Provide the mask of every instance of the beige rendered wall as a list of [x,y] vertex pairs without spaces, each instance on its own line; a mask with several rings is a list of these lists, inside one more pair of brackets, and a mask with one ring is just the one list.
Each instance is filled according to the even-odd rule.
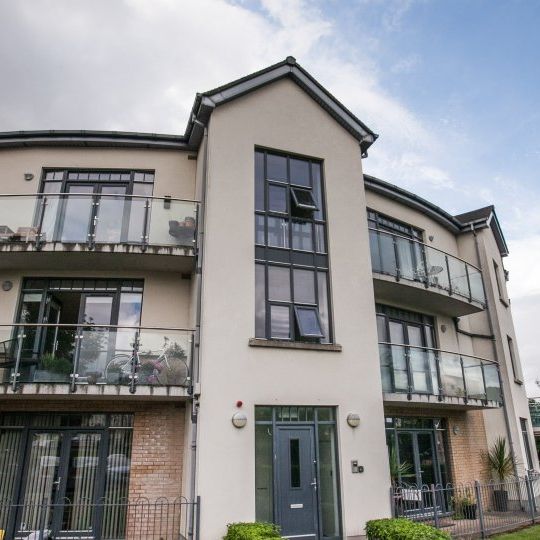
[[[168,196],[186,199],[194,199],[196,160],[187,159],[190,153],[184,151],[135,148],[131,149],[109,148],[32,148],[0,150],[0,194],[32,194],[38,192],[43,168],[134,169],[155,170],[154,196]],[[35,177],[30,181],[25,181],[24,173],[32,173]]]
[[[202,496],[201,540],[214,540],[223,536],[227,522],[255,519],[254,407],[259,404],[332,405],[338,408],[338,439],[341,470],[340,479],[345,537],[361,534],[366,520],[389,515],[389,475],[386,451],[373,296],[361,161],[358,143],[298,87],[288,80],[282,80],[215,110],[209,127],[209,162],[203,281],[201,402],[198,468],[198,493]],[[323,159],[326,184],[335,340],[344,347],[342,352],[250,348],[247,341],[254,336],[255,317],[254,236],[254,145]],[[242,400],[249,422],[244,429],[236,430],[230,422],[237,400]],[[350,411],[361,415],[361,426],[352,430],[344,419]],[[364,474],[351,474],[350,463],[353,458],[366,467]]]
[[[503,294],[507,300],[506,286],[503,274],[503,263],[491,229],[484,229],[478,233],[479,246],[483,269],[484,278],[493,325],[493,330],[496,340],[497,354],[500,364],[500,370],[505,394],[505,398],[511,429],[511,434],[514,450],[518,463],[518,470],[522,475],[527,467],[527,461],[520,423],[520,417],[527,420],[533,467],[538,470],[538,458],[535,450],[533,432],[524,384],[518,384],[514,379],[508,347],[507,336],[511,337],[514,343],[515,361],[518,373],[522,373],[518,345],[515,334],[510,303],[504,304],[500,300],[493,267],[493,259],[499,265]],[[502,411],[486,411],[484,415],[489,444],[498,436],[507,436],[507,432]]]

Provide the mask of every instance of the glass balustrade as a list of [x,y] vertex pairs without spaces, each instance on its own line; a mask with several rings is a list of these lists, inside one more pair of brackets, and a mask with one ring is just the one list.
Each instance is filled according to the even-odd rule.
[[373,272],[393,276],[397,279],[419,282],[430,288],[442,290],[470,301],[475,301],[485,305],[486,302],[482,276],[480,270],[456,257],[417,241],[380,230],[369,229],[372,268]]
[[501,402],[501,391],[498,368],[496,364],[488,360],[430,348],[414,347],[399,344],[379,343],[380,363],[383,392],[388,393],[399,393],[432,395],[441,397],[452,397],[490,401]]
[[190,386],[190,375],[192,331],[172,329],[155,329],[139,327],[56,325],[16,325],[0,327],[0,383],[16,385],[23,383],[68,383],[75,389],[79,385],[129,385],[135,390],[138,385],[163,386]]
[[198,203],[178,199],[130,196],[114,194],[72,193],[70,194],[56,194],[0,196],[0,243],[34,243],[38,246],[48,242],[96,244],[126,244],[194,248]]

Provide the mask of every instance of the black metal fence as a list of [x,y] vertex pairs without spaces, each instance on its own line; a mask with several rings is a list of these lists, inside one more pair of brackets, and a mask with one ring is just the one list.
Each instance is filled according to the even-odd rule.
[[422,522],[446,531],[454,538],[484,538],[495,533],[518,528],[535,523],[540,523],[540,475],[535,473],[522,477],[514,477],[504,482],[497,482],[461,484],[435,485],[427,486],[403,485],[392,487],[391,493],[394,516]]
[[62,539],[83,540],[198,540],[200,501],[191,502],[183,498],[172,500],[160,498],[152,502],[142,498],[131,501],[112,502],[102,501],[95,502],[79,501],[75,503],[68,501],[53,504],[45,500],[39,503],[33,501],[16,504],[0,501],[0,540],[58,540]]

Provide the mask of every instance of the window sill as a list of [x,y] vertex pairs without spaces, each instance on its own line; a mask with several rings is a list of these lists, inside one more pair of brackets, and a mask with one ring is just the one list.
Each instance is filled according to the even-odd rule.
[[508,308],[510,304],[509,305],[509,301],[506,300],[501,297],[499,299],[502,304],[503,304],[505,308]]
[[523,385],[523,381],[520,379],[514,378],[514,383],[521,386]]
[[342,346],[338,344],[322,344],[318,343],[296,342],[281,340],[271,340],[260,338],[249,338],[249,346],[254,347],[279,348],[289,349],[310,350],[338,352],[342,352]]

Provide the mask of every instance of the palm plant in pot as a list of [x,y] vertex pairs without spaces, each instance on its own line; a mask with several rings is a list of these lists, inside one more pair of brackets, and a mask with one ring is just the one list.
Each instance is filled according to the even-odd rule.
[[514,461],[512,456],[507,447],[506,440],[504,437],[498,437],[491,446],[485,456],[486,465],[490,472],[495,476],[499,483],[498,488],[493,490],[493,498],[494,510],[504,512],[508,510],[508,493],[504,488],[504,483],[514,472]]

